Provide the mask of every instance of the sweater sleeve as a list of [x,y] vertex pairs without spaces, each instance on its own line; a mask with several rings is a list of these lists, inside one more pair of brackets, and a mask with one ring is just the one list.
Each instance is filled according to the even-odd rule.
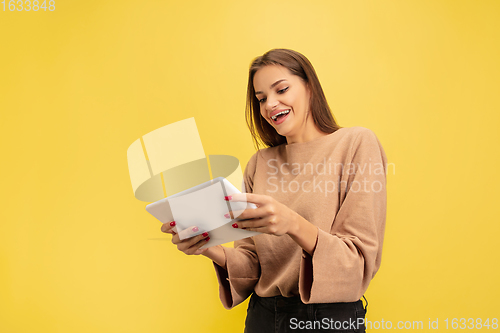
[[304,303],[349,302],[359,300],[367,289],[368,285],[380,266],[386,216],[386,171],[387,159],[384,151],[378,139],[372,131],[365,128],[361,128],[354,140],[347,155],[347,160],[340,176],[339,189],[339,208],[328,232],[318,228],[317,244],[312,256],[303,250],[300,267],[299,284],[299,292]]
[[[253,239],[249,238],[242,239],[234,242],[234,248],[223,247],[226,260],[226,270],[215,263],[214,264],[219,285],[219,294],[221,302],[226,309],[230,309],[244,301],[253,292],[254,288],[260,277],[260,266]],[[256,154],[254,154],[246,166],[243,178],[243,192],[251,193],[253,190],[253,177],[255,173],[256,165]]]

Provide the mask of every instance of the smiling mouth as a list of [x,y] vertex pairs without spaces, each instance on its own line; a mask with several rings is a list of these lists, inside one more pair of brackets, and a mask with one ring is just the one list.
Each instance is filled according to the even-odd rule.
[[280,117],[285,115],[289,113],[290,111],[290,109],[286,110],[284,110],[276,114],[271,117],[272,120],[275,121]]

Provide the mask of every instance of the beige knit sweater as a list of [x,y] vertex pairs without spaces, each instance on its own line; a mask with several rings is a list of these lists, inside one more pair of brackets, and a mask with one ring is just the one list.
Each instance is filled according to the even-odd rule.
[[225,308],[229,309],[241,303],[253,292],[262,297],[281,295],[287,297],[299,295],[304,303],[352,302],[360,299],[380,266],[386,216],[386,177],[387,160],[384,150],[375,134],[369,129],[362,127],[347,127],[308,142],[281,145],[260,150],[252,156],[245,169],[244,181],[247,192],[269,195],[296,212],[319,229],[316,247],[312,256],[307,253],[287,235],[279,236],[264,234],[234,242],[234,248],[225,248],[227,271],[214,263],[219,283],[220,298]]

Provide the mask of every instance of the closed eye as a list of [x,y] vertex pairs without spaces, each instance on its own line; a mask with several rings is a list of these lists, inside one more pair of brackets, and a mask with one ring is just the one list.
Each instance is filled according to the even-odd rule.
[[279,94],[282,94],[287,91],[289,87],[286,87],[278,91]]
[[265,102],[266,98],[263,98],[257,101],[262,104],[263,103]]

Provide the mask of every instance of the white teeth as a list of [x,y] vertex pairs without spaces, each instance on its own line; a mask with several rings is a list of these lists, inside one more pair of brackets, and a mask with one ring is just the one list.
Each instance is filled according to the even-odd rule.
[[286,114],[287,114],[291,111],[289,110],[285,110],[283,111],[282,111],[271,117],[272,120],[276,120],[276,119],[279,115]]

